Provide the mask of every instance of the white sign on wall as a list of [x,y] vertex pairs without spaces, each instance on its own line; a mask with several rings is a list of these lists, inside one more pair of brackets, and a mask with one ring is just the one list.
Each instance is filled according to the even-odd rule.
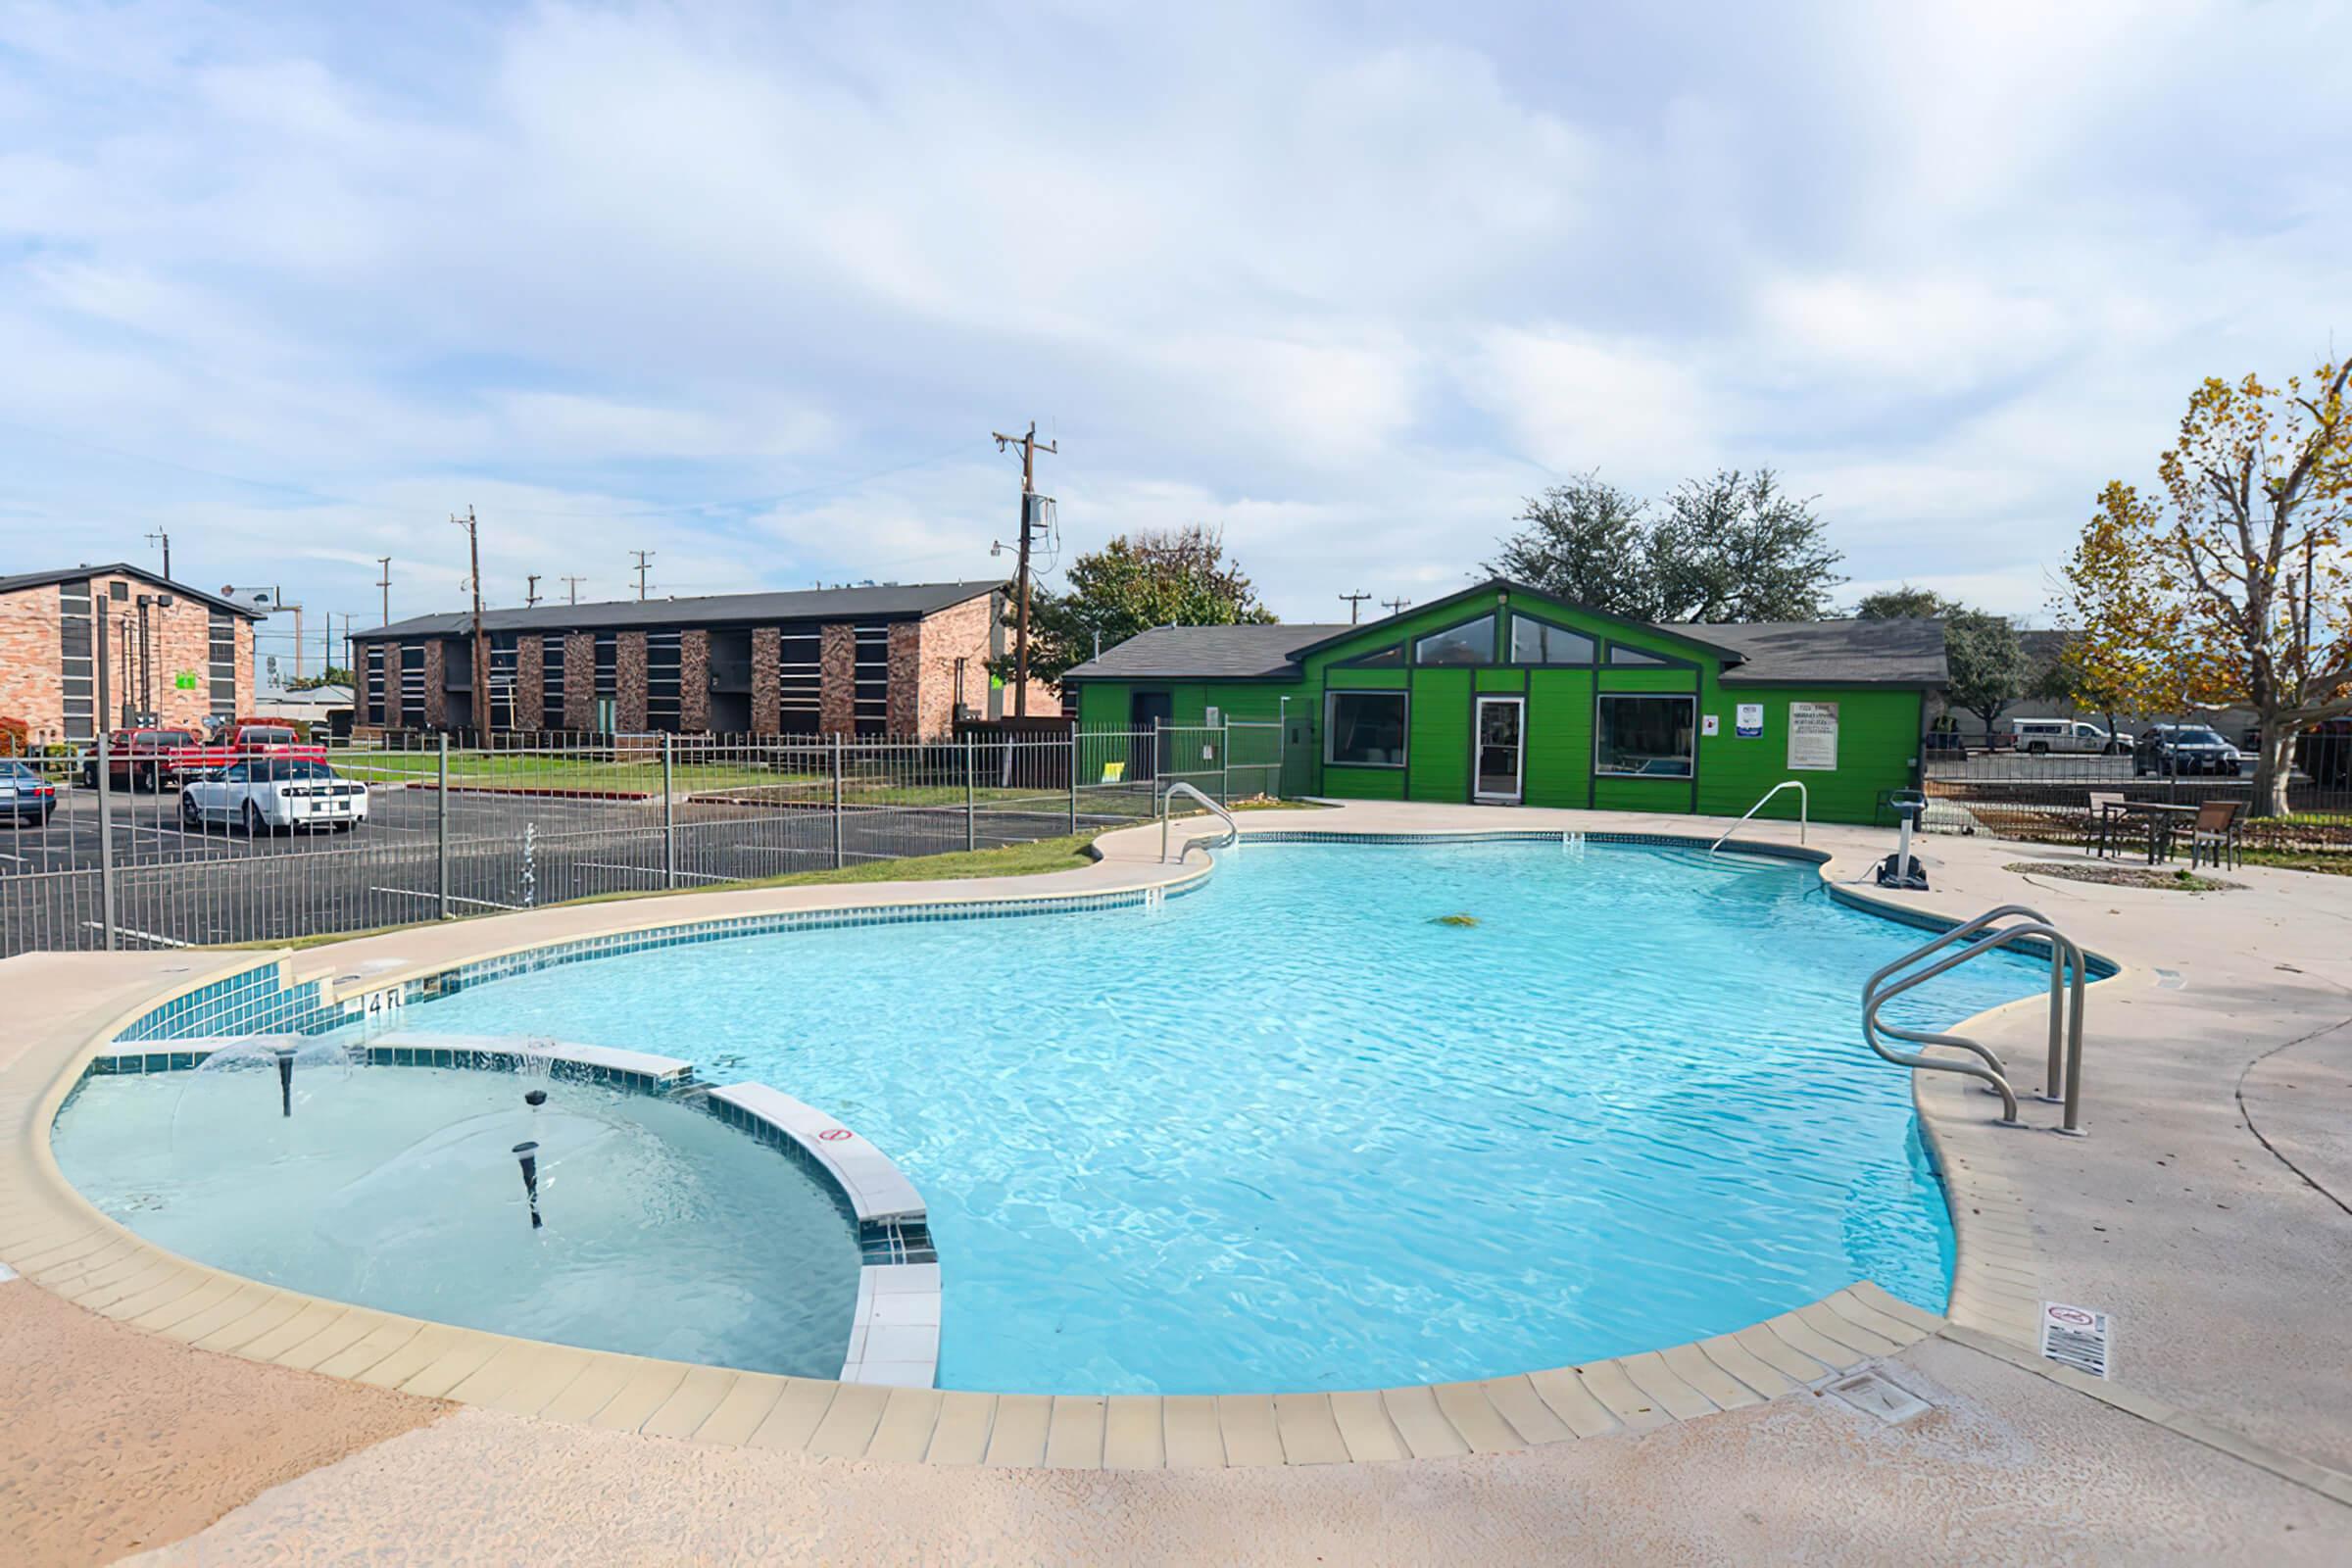
[[1702,716],[1701,725],[1701,735],[1707,737],[1714,737],[1720,734],[1720,719],[1718,714],[1709,713]]
[[1788,767],[1792,770],[1833,770],[1838,766],[1838,704],[1792,702],[1789,706],[1788,749]]
[[1740,738],[1760,738],[1763,732],[1764,716],[1764,706],[1760,703],[1741,703],[1737,705],[1735,719],[1736,725],[1736,735]]

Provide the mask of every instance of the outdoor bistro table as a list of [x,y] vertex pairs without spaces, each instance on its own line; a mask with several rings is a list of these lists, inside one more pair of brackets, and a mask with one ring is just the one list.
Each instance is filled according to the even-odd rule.
[[[2147,824],[2148,860],[2151,864],[2171,859],[2174,833],[2185,822],[2192,823],[2201,808],[2195,805],[2128,801],[2120,804],[2110,803],[2103,808],[2103,828],[2111,826],[2114,818],[2141,817]],[[2112,838],[2102,831],[2102,843],[2113,843]]]

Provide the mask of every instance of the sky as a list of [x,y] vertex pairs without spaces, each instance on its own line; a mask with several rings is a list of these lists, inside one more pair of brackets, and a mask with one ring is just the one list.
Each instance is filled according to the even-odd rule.
[[1346,619],[1343,592],[1428,601],[1469,583],[1529,495],[1586,470],[1649,495],[1712,468],[1770,466],[1818,506],[1857,594],[1906,579],[2044,625],[2052,575],[2106,479],[2148,480],[2199,377],[2305,370],[2352,338],[2352,8],[2333,3],[1284,6],[700,4],[0,4],[0,572],[122,559],[159,564],[149,532],[169,531],[176,576],[202,587],[274,585],[320,615],[378,619],[377,557],[390,556],[394,618],[464,604],[466,508],[479,516],[486,595],[630,597],[642,549],[655,594],[1009,575],[1020,475],[989,436],[1038,423],[1059,527],[1041,581],[1122,531],[1213,525],[1284,619]]

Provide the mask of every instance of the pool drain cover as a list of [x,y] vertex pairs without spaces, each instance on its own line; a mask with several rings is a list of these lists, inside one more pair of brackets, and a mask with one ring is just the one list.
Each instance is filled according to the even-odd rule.
[[1827,1391],[1853,1406],[1890,1425],[1902,1424],[1930,1410],[1931,1404],[1875,1371],[1866,1371],[1830,1384]]

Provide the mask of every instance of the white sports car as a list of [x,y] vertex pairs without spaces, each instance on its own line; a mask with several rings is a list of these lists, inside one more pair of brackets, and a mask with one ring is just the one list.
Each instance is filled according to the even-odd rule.
[[232,764],[205,777],[185,780],[180,796],[180,817],[188,828],[214,823],[240,822],[252,833],[298,827],[329,827],[340,832],[367,818],[368,799],[366,783],[344,779],[323,763],[303,760],[261,759]]

